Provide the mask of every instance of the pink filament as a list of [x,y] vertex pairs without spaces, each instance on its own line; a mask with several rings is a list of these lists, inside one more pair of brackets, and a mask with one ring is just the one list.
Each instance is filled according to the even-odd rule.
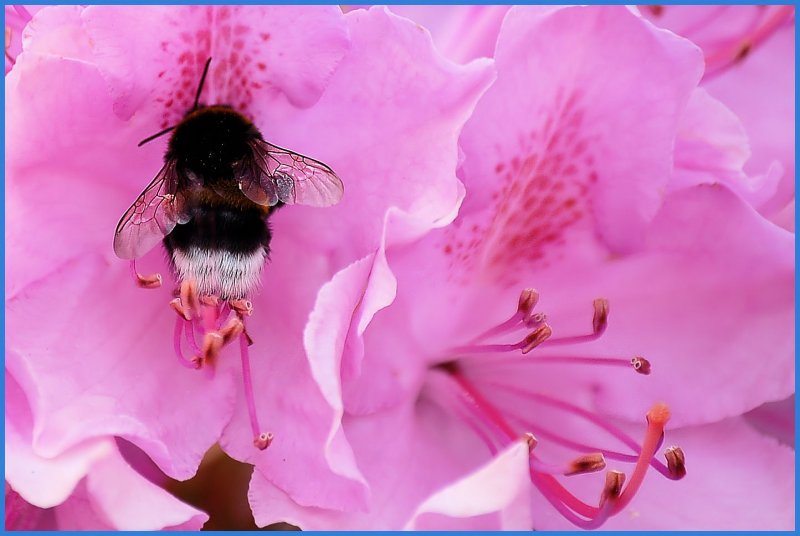
[[191,369],[196,369],[197,367],[195,363],[185,358],[182,351],[181,342],[181,336],[183,329],[182,323],[187,321],[180,317],[176,317],[176,320],[174,329],[173,342],[174,350],[179,362],[185,367]]
[[240,336],[240,347],[244,392],[253,436],[257,438],[261,433],[261,428],[257,416],[252,383],[252,378],[250,366],[249,351],[247,337],[244,331]]

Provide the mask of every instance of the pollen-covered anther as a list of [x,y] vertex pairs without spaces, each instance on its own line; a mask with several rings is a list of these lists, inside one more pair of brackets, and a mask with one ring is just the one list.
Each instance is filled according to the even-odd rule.
[[598,298],[593,301],[594,312],[593,321],[593,331],[595,335],[599,335],[604,332],[608,324],[609,304],[608,300],[604,298]]
[[238,315],[243,316],[248,316],[252,315],[253,309],[253,305],[251,301],[243,299],[235,299],[228,302],[230,306]]
[[527,443],[529,451],[530,453],[535,449],[538,444],[538,440],[531,432],[526,432],[523,436],[523,440]]
[[169,302],[170,307],[175,310],[178,315],[188,321],[190,321],[191,317],[189,313],[183,306],[180,298],[175,298]]
[[552,329],[548,324],[544,324],[532,332],[523,340],[522,354],[526,354],[538,346],[552,335]]
[[526,326],[530,328],[538,326],[544,323],[547,319],[547,315],[542,312],[538,312],[531,315],[524,321]]
[[200,316],[200,302],[197,290],[196,282],[192,279],[186,279],[181,282],[179,293],[182,305],[187,314],[187,319],[190,320],[195,315]]
[[530,315],[539,300],[539,293],[534,289],[529,288],[523,290],[520,295],[518,303],[518,313],[521,313],[526,320]]
[[201,355],[203,362],[213,362],[220,352],[224,344],[224,338],[220,332],[212,331],[204,334],[203,343],[201,349]]
[[650,362],[646,359],[640,356],[637,356],[631,359],[631,364],[634,370],[638,373],[644,375],[649,375],[651,372],[651,366]]
[[198,301],[203,305],[211,307],[217,307],[219,304],[219,298],[214,295],[203,295],[198,297]]
[[676,446],[667,448],[664,454],[666,458],[669,472],[672,478],[676,480],[683,478],[686,474],[685,460],[685,456],[681,448]]
[[599,505],[603,507],[607,501],[615,501],[620,497],[626,478],[625,474],[619,471],[612,470],[607,472],[604,487],[601,493]]
[[603,454],[598,452],[581,456],[571,461],[567,467],[563,474],[567,476],[597,472],[605,468],[606,464]]
[[263,433],[263,432],[257,436],[254,440],[254,446],[260,450],[264,450],[269,447],[273,440],[275,436],[271,433]]
[[235,317],[230,318],[226,324],[222,326],[219,332],[223,339],[223,345],[227,344],[244,332],[244,325],[240,319],[234,316]]
[[135,260],[130,261],[130,267],[131,275],[139,288],[152,289],[160,288],[163,282],[162,277],[159,273],[145,275],[139,274],[136,268]]

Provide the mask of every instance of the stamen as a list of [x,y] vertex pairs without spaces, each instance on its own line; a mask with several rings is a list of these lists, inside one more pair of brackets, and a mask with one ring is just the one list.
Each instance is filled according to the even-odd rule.
[[538,444],[538,439],[532,433],[528,432],[526,432],[523,436],[524,440],[528,443],[529,452],[532,452]]
[[563,474],[567,476],[597,472],[605,468],[606,467],[606,463],[602,453],[594,453],[580,456],[569,463],[567,469]]
[[201,310],[197,290],[196,282],[192,279],[182,280],[180,287],[180,294],[181,304],[187,315],[187,319],[191,320],[191,319],[195,314],[199,315]]
[[535,306],[538,302],[539,296],[538,292],[534,289],[524,289],[521,293],[518,302],[517,311],[507,320],[487,330],[471,340],[470,342],[474,343],[515,330],[529,318]]
[[630,362],[633,367],[635,371],[643,375],[649,375],[651,372],[651,367],[650,362],[646,359],[640,356],[635,356],[637,357],[632,358]]
[[248,316],[252,315],[253,309],[253,304],[249,300],[241,299],[235,300],[229,300],[228,303],[233,310],[240,316]]
[[272,442],[274,437],[272,433],[268,433],[262,432],[257,415],[255,405],[249,356],[249,345],[243,330],[239,337],[240,341],[240,349],[244,390],[250,420],[251,428],[254,438],[254,445],[260,450],[266,449]]
[[544,324],[535,329],[519,342],[508,344],[475,344],[451,348],[447,353],[450,354],[468,356],[478,354],[486,354],[510,352],[521,350],[524,355],[541,344],[552,334],[552,330],[549,325]]
[[613,470],[607,472],[604,487],[602,491],[599,503],[602,508],[608,501],[616,501],[622,492],[623,487],[625,480],[625,474],[619,471]]
[[130,265],[130,269],[132,277],[136,283],[140,288],[151,289],[155,289],[161,287],[162,283],[162,279],[161,275],[157,273],[148,275],[140,275],[136,269],[135,260],[131,260]]
[[671,475],[677,480],[682,478],[686,475],[685,460],[684,454],[681,448],[676,446],[671,446],[664,453],[667,460],[668,468]]
[[[517,414],[512,411],[507,411],[510,417],[535,433],[580,452],[595,451],[602,453],[605,457],[625,462],[632,463],[638,461],[641,448],[637,441],[620,429],[596,415],[580,407],[552,397],[539,393],[524,391],[514,387],[490,381],[490,385],[523,397],[529,398],[574,414],[607,432],[632,450],[636,454],[627,454],[571,440],[544,428]],[[666,465],[656,458],[652,458],[650,465],[664,476],[672,480],[679,480],[670,471]]]
[[548,340],[544,346],[571,344],[587,342],[598,339],[604,332],[608,324],[609,304],[608,300],[602,298],[598,298],[593,301],[594,312],[592,325],[593,329],[592,334],[554,338]]
[[189,313],[183,306],[180,298],[175,298],[169,302],[170,307],[174,309],[179,316],[188,321],[192,320]]

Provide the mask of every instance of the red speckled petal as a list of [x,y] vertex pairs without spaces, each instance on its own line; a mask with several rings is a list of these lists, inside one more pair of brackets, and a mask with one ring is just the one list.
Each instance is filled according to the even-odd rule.
[[155,114],[162,128],[175,123],[191,107],[205,62],[212,56],[212,65],[201,100],[207,104],[228,104],[250,117],[256,116],[260,108],[275,105],[285,98],[295,106],[309,106],[318,99],[328,78],[348,48],[348,40],[341,14],[335,6],[303,7],[275,6],[268,7],[242,6],[99,6],[86,9],[83,14],[86,28],[92,40],[97,62],[106,76],[116,98],[115,110],[124,119],[143,108]]
[[649,25],[625,8],[585,7],[550,9],[523,7],[512,10],[504,21],[496,52],[498,79],[478,104],[460,139],[466,157],[462,174],[468,192],[464,207],[465,220],[444,247],[458,267],[489,272],[505,279],[516,265],[548,265],[564,255],[567,234],[578,231],[595,234],[603,247],[621,253],[641,245],[646,225],[658,209],[671,169],[673,140],[680,115],[703,70],[700,51],[689,42]]

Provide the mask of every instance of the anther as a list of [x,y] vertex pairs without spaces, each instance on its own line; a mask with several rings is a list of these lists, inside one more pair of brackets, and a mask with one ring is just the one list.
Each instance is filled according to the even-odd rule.
[[526,354],[538,346],[552,335],[552,329],[548,324],[544,324],[532,332],[523,340],[522,353]]
[[269,447],[273,440],[275,436],[271,433],[265,433],[261,432],[259,436],[254,439],[254,446],[260,450],[264,450]]
[[606,472],[606,478],[599,502],[601,509],[607,501],[615,501],[620,497],[626,477],[624,473],[614,470]]
[[573,460],[568,464],[567,468],[563,474],[567,476],[597,472],[605,468],[606,464],[603,454],[598,452],[581,456]]
[[224,344],[224,337],[218,332],[212,331],[205,334],[201,350],[202,350],[202,356],[203,361],[213,361],[218,355]]
[[608,324],[609,304],[608,300],[604,298],[598,298],[593,301],[594,312],[593,321],[593,331],[596,336],[601,335],[605,330]]
[[147,275],[138,274],[135,264],[135,260],[130,261],[131,274],[135,281],[138,287],[146,289],[154,289],[162,287],[162,276],[158,273]]
[[169,302],[170,307],[175,310],[178,315],[187,321],[191,321],[191,317],[189,313],[183,306],[180,298],[175,298]]
[[525,440],[528,446],[529,452],[531,452],[535,449],[538,444],[538,440],[531,432],[526,432],[523,436],[523,440]]
[[219,298],[214,295],[203,295],[198,298],[199,303],[211,307],[217,307],[219,304]]
[[685,456],[681,448],[676,446],[667,448],[664,454],[666,458],[669,472],[673,479],[678,480],[682,478],[686,475],[685,460]]
[[527,320],[530,316],[539,299],[539,293],[534,289],[527,288],[523,290],[520,295],[518,303],[518,313],[522,313],[523,318]]
[[196,284],[194,280],[189,279],[181,282],[180,289],[180,296],[182,305],[187,314],[187,319],[191,319],[194,314],[200,315],[200,302],[198,297]]
[[238,315],[243,316],[249,316],[252,314],[253,308],[252,302],[248,300],[242,299],[238,299],[234,300],[231,300],[228,302],[230,306]]
[[244,332],[244,325],[240,319],[236,317],[231,317],[228,321],[220,330],[219,333],[223,339],[223,345],[227,344]]
[[651,372],[651,367],[650,362],[646,359],[640,356],[637,356],[631,359],[631,364],[636,372],[643,375],[649,375]]

